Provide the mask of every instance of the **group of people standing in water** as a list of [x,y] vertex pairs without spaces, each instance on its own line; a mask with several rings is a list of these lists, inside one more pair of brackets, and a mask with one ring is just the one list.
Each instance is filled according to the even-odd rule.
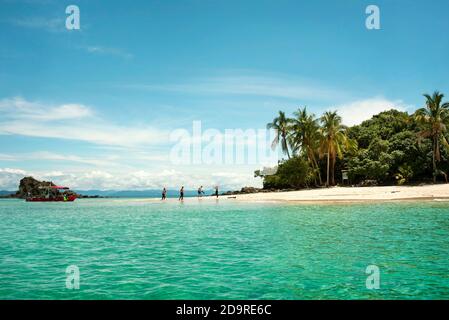
[[[178,200],[183,202],[184,198],[184,186],[182,186],[179,192],[179,196]],[[203,186],[200,186],[198,189],[198,198],[199,198],[206,194],[205,193],[203,190]],[[160,200],[166,200],[167,196],[167,189],[164,187],[162,191],[162,199]],[[217,199],[219,195],[218,186],[215,186],[215,193],[213,194]]]

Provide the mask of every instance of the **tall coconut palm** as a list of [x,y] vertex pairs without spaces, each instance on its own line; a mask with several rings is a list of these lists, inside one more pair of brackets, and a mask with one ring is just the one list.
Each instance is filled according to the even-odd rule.
[[316,119],[314,114],[309,114],[306,107],[298,109],[294,114],[295,118],[292,121],[292,132],[290,136],[291,144],[293,151],[296,152],[301,153],[306,156],[318,179],[320,186],[322,183],[321,176],[317,158],[317,154],[319,147],[319,126],[318,119]]
[[426,107],[418,109],[415,113],[415,119],[425,127],[425,129],[419,132],[419,139],[424,138],[430,138],[432,141],[432,146],[433,150],[432,154],[433,182],[436,183],[437,169],[437,164],[441,159],[440,144],[442,144],[449,149],[449,144],[443,133],[447,132],[447,126],[449,123],[449,103],[444,103],[442,102],[444,95],[435,90],[432,96],[425,94],[423,95],[426,99]]
[[281,149],[288,157],[289,160],[290,156],[288,144],[288,137],[290,133],[291,128],[290,123],[291,125],[291,120],[285,116],[285,112],[279,111],[279,115],[275,118],[274,118],[272,122],[267,124],[267,129],[274,129],[276,132],[276,136],[272,143],[273,151],[278,145],[280,141],[281,145]]
[[337,156],[341,159],[343,156],[343,151],[346,150],[351,151],[357,149],[357,143],[348,137],[347,132],[347,127],[342,124],[342,118],[338,115],[336,111],[326,111],[320,119],[322,125],[321,128],[320,155],[322,156],[327,155],[327,175],[326,186],[335,185],[335,179],[334,170]]

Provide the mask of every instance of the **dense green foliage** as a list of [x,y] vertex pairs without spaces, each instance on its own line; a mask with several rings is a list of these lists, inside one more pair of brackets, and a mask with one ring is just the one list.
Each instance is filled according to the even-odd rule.
[[277,171],[275,175],[266,176],[264,179],[264,188],[269,189],[296,189],[301,188],[308,187],[313,180],[314,179],[313,172],[310,167],[308,162],[304,159],[300,157],[294,157],[280,164]]
[[449,124],[449,104],[442,101],[443,95],[436,91],[432,96],[426,95],[426,106],[411,114],[393,109],[383,112],[360,124],[349,128],[342,125],[342,120],[336,112],[327,112],[320,118],[316,118],[304,108],[295,112],[293,119],[286,118],[283,113],[281,139],[288,142],[288,146],[282,145],[283,151],[290,149],[292,158],[281,162],[275,175],[264,176],[264,188],[300,188],[309,186],[332,185],[342,182],[341,170],[347,170],[350,184],[362,184],[367,182],[379,184],[397,184],[438,181],[447,181],[447,173],[449,169],[449,133],[447,128]]
[[406,113],[395,110],[390,110],[379,114],[357,126],[351,127],[348,134],[358,142],[359,148],[357,152],[354,156],[349,158],[345,164],[349,172],[349,176],[352,183],[359,183],[365,180],[375,180],[381,184],[390,184],[396,182],[426,181],[432,176],[431,159],[432,150],[429,141],[419,141],[418,135],[420,128],[413,116]]

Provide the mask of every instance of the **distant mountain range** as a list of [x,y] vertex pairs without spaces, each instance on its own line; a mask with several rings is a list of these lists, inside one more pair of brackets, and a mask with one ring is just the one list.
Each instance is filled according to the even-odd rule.
[[0,196],[4,196],[12,194],[15,194],[16,192],[17,191],[12,191],[0,190]]

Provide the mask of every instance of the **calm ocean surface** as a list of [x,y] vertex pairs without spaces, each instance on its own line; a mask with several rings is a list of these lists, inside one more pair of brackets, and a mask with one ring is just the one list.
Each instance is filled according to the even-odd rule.
[[[218,203],[207,201],[180,204],[175,202],[165,203],[128,199],[97,199],[93,200],[78,200],[73,203],[28,203],[17,200],[0,200],[0,299],[324,299],[328,298],[337,299],[449,299],[449,203],[402,203],[331,205],[242,204],[225,201]],[[381,268],[380,290],[368,290],[365,285],[366,277],[365,268],[373,264]],[[66,267],[74,264],[80,269],[80,290],[66,290]]]

